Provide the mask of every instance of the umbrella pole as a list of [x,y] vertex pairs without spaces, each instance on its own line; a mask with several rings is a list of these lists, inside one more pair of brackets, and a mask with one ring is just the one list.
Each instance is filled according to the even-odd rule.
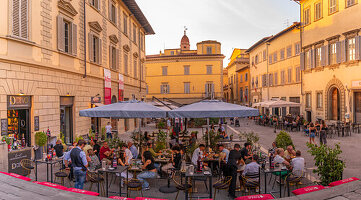
[[209,132],[210,132],[209,122],[209,118],[207,118],[207,131],[208,137],[208,141],[207,142],[209,148],[210,145],[210,136]]
[[138,118],[138,123],[139,121],[138,126],[139,128],[138,133],[139,141],[138,152],[140,152],[141,144],[142,140],[141,142],[141,120],[142,119]]

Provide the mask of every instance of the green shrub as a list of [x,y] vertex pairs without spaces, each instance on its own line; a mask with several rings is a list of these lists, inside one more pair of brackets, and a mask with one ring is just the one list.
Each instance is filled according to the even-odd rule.
[[259,137],[257,133],[252,132],[248,133],[244,132],[246,133],[243,134],[246,139],[247,142],[252,144],[253,145],[259,141]]
[[[218,149],[217,148],[218,141],[220,140],[220,135],[215,132],[216,131],[210,130],[212,131],[209,131],[210,142],[209,147],[210,147],[214,150]],[[208,134],[204,134],[203,137],[204,141],[208,144]]]
[[75,142],[77,143],[80,139],[84,139],[83,138],[82,136],[79,136],[75,138]]
[[45,146],[47,142],[47,137],[46,133],[42,132],[36,132],[35,135],[35,144],[39,146],[40,147]]
[[276,137],[276,141],[275,139],[276,145],[279,148],[287,149],[287,146],[291,145],[291,147],[292,145],[294,149],[295,147],[292,141],[291,137],[288,133],[284,131],[280,131],[280,132]]
[[164,142],[157,141],[155,147],[154,151],[156,152],[160,152],[161,150],[166,149],[166,143]]
[[345,163],[341,160],[339,156],[342,152],[340,148],[339,144],[335,144],[335,149],[325,145],[317,146],[313,144],[308,143],[307,145],[309,149],[308,152],[314,157],[316,169],[312,171],[317,174],[320,178],[320,184],[327,186],[330,183],[335,181],[342,180],[342,174],[345,167]]
[[158,129],[165,129],[166,127],[166,122],[162,120],[163,121],[159,121],[156,126]]

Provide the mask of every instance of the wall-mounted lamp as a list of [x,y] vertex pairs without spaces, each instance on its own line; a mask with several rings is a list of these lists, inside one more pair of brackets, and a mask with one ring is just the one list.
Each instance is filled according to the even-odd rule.
[[24,95],[23,91],[21,89],[19,95]]
[[70,96],[69,92],[68,91],[66,96]]

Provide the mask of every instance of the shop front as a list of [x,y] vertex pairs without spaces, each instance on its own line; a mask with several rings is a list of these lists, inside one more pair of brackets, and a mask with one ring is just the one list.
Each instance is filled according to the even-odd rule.
[[60,97],[60,130],[61,132],[64,136],[64,140],[66,144],[72,144],[73,140],[73,107],[74,97],[70,97],[66,96],[67,97]]

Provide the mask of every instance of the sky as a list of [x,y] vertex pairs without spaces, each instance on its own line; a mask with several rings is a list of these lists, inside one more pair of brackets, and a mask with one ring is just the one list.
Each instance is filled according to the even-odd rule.
[[299,5],[291,0],[136,0],[136,1],[155,31],[155,35],[150,35],[146,36],[146,55],[157,54],[165,49],[176,48],[180,48],[180,41],[184,33],[184,26],[188,28],[187,32],[191,45],[191,49],[196,49],[196,43],[205,40],[216,40],[222,43],[222,52],[226,57],[224,60],[224,67],[227,66],[230,57],[234,48],[242,48],[246,49],[264,37],[276,34],[294,22],[299,21]]

